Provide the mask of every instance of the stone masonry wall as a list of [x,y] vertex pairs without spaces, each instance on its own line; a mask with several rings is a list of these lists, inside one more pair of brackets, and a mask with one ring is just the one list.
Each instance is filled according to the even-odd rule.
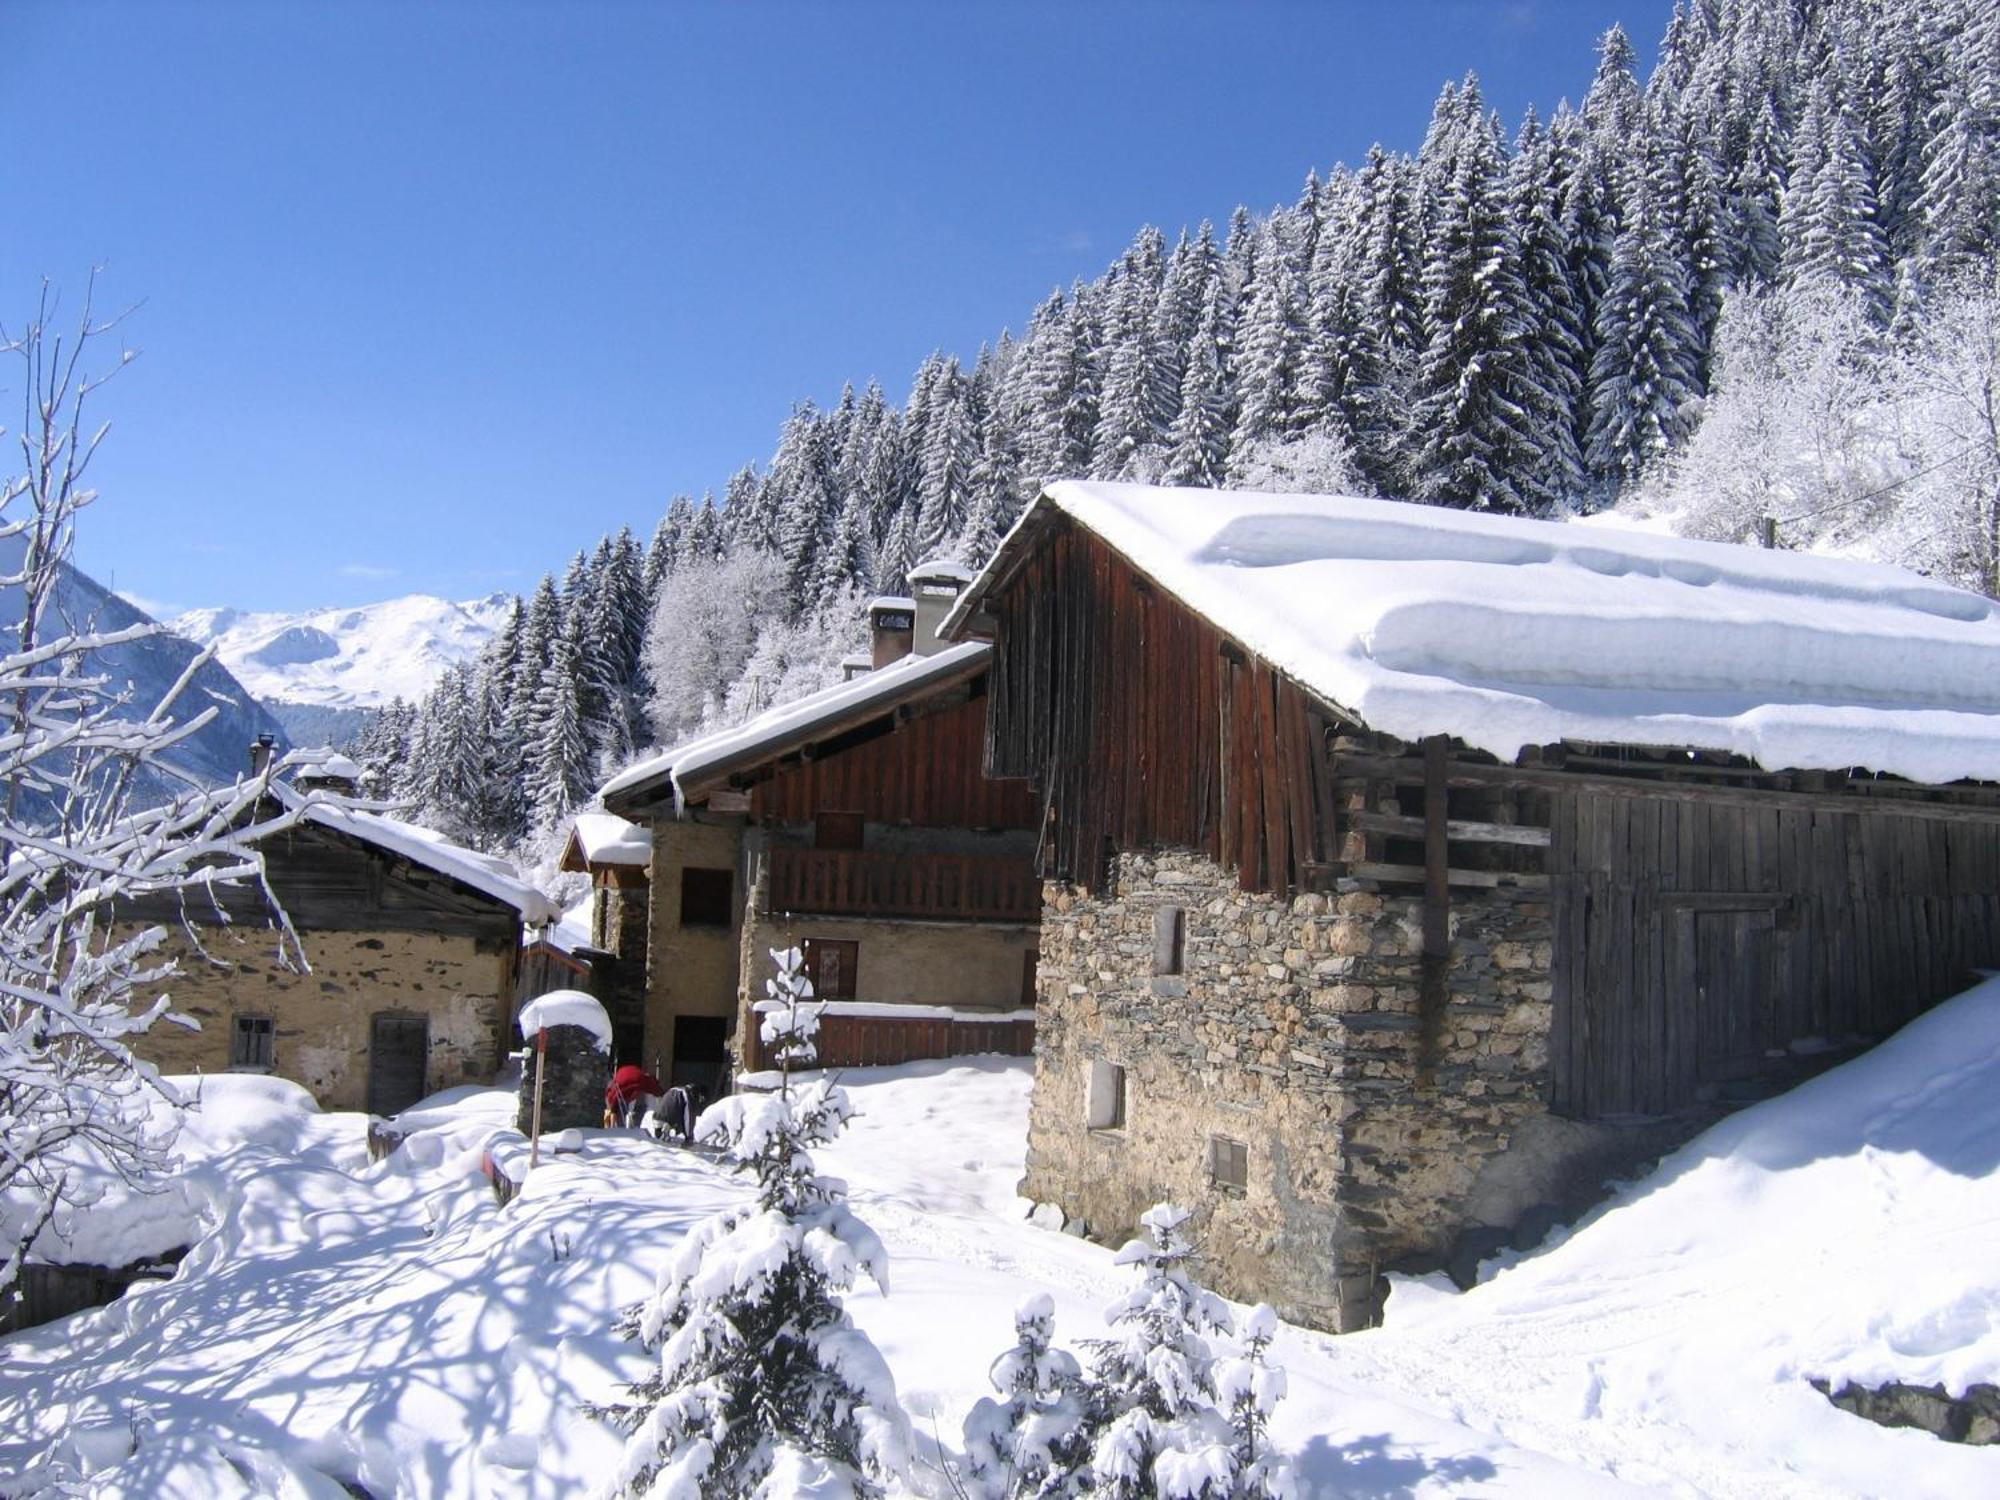
[[[1115,886],[1095,897],[1063,884],[1046,887],[1041,940],[1037,1061],[1024,1194],[1056,1205],[1098,1239],[1122,1239],[1149,1204],[1168,1197],[1194,1208],[1211,1278],[1228,1295],[1271,1300],[1292,1317],[1337,1330],[1365,1326],[1378,1311],[1378,1271],[1394,1264],[1440,1265],[1468,1227],[1506,1223],[1549,1193],[1575,1142],[1539,1143],[1518,1163],[1503,1157],[1545,1113],[1552,934],[1547,899],[1514,889],[1452,893],[1451,952],[1443,1003],[1424,1013],[1421,899],[1345,879],[1334,892],[1286,898],[1239,891],[1233,874],[1190,852],[1120,856]],[[1087,1125],[1093,1061],[1125,1068],[1125,1123],[1095,1130]],[[1155,975],[1155,912],[1168,905],[1184,911],[1182,972]],[[1239,1187],[1214,1180],[1212,1139],[1243,1146],[1248,1179]]]
[[372,1017],[379,1012],[425,1015],[429,1025],[426,1091],[492,1079],[500,1067],[500,1038],[511,1013],[503,1004],[507,955],[472,938],[404,932],[303,934],[311,973],[290,971],[278,963],[275,937],[268,929],[202,929],[202,942],[219,965],[195,952],[183,933],[170,929],[169,949],[179,960],[182,974],[168,985],[176,1009],[202,1023],[199,1032],[159,1023],[134,1047],[140,1056],[168,1072],[228,1072],[235,1015],[271,1016],[275,1022],[273,1073],[305,1085],[325,1109],[367,1108]]

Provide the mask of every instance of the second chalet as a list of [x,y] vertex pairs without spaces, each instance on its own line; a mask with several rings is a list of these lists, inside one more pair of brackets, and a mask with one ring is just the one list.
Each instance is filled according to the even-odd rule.
[[[1031,1045],[1041,894],[1033,863],[1040,805],[1026,780],[988,780],[981,772],[991,648],[981,643],[944,647],[934,632],[970,576],[949,563],[913,571],[914,597],[876,599],[870,611],[875,646],[867,669],[843,683],[639,763],[603,788],[604,809],[637,827],[625,846],[651,845],[644,874],[599,881],[600,900],[646,893],[642,1057],[668,1081],[720,1089],[731,1071],[762,1067],[753,1011],[771,973],[769,949],[800,946],[818,997],[829,1003],[820,1034],[821,1060],[836,1067],[985,1051],[1025,1053]],[[626,948],[638,945],[630,922],[599,921],[600,929],[623,931]]]
[[2000,962],[2000,612],[1992,601],[1879,565],[1378,501],[1061,483],[1043,493],[956,607],[944,633],[990,644],[986,761],[996,774],[1035,778],[1048,810],[1036,1067],[1024,1192],[1101,1237],[1118,1237],[1161,1197],[1197,1206],[1206,1255],[1223,1289],[1328,1328],[1364,1327],[1377,1315],[1384,1268],[1467,1267],[1508,1242],[1523,1248],[1581,1207],[1608,1176],[1675,1143],[1723,1111],[1866,1046]]

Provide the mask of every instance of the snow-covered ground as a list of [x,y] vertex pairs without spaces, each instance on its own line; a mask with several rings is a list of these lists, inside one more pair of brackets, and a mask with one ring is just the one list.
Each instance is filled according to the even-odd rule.
[[[1462,1295],[1424,1283],[1400,1283],[1384,1330],[1339,1339],[1287,1328],[1275,1348],[1292,1386],[1275,1427],[1314,1495],[1372,1497],[1495,1495],[1979,1496],[2000,1493],[2000,1454],[1879,1428],[1836,1410],[1806,1384],[1808,1375],[1966,1384],[2000,1375],[2000,982],[1944,1006],[1874,1053],[1716,1127],[1569,1236]],[[615,1441],[578,1410],[642,1368],[643,1356],[607,1331],[614,1310],[645,1295],[676,1237],[741,1190],[709,1160],[620,1132],[587,1132],[582,1153],[544,1161],[513,1206],[497,1208],[477,1170],[481,1144],[511,1116],[512,1096],[474,1088],[436,1097],[404,1122],[425,1127],[384,1164],[366,1163],[362,1116],[313,1114],[300,1094],[270,1080],[211,1079],[190,1141],[193,1192],[212,1224],[175,1279],[7,1343],[0,1361],[0,1476],[15,1474],[67,1426],[93,1496],[344,1495],[340,1481],[379,1496],[576,1494],[605,1469]],[[1025,1293],[1051,1291],[1062,1342],[1099,1334],[1102,1306],[1126,1279],[1106,1250],[1029,1224],[1015,1195],[1030,1078],[1025,1062],[977,1058],[847,1074],[861,1117],[826,1158],[891,1251],[891,1295],[856,1294],[849,1307],[886,1353],[929,1456],[934,1428],[949,1448]]]
[[222,662],[259,700],[344,708],[375,708],[399,696],[414,703],[426,695],[447,666],[473,658],[504,621],[513,596],[498,594],[461,604],[426,595],[411,595],[374,604],[294,613],[270,612],[248,613],[225,607],[192,610],[169,621],[171,630],[201,646],[214,642]]

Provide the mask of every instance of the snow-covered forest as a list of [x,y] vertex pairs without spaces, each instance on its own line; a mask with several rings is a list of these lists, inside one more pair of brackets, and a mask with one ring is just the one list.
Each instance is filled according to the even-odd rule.
[[2000,590],[2000,292],[2000,11],[1983,0],[1691,0],[1677,8],[1648,78],[1621,30],[1606,34],[1582,100],[1504,122],[1471,76],[1445,85],[1414,156],[1383,150],[1308,178],[1296,203],[1168,234],[1149,224],[1101,277],[1058,291],[969,359],[940,351],[922,362],[900,407],[876,383],[794,409],[767,464],[745,464],[715,495],[674,497],[647,543],[622,530],[542,580],[477,663],[452,669],[426,701],[384,710],[362,746],[378,790],[411,801],[439,829],[487,848],[542,839],[633,753],[823,686],[859,640],[859,599],[903,589],[909,567],[940,553],[977,565],[1046,478],[1069,475],[1256,489],[1360,492],[1535,515],[1642,506],[1697,534],[1749,541],[1771,517],[1780,543],[1877,554],[1991,593]]

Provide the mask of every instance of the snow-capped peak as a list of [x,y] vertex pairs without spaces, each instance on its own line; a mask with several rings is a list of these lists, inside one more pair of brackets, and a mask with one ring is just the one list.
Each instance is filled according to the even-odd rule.
[[498,592],[478,600],[454,602],[418,593],[374,604],[297,613],[245,612],[224,606],[188,611],[169,622],[171,630],[199,644],[216,643],[220,658],[254,695],[265,701],[342,708],[368,708],[386,704],[398,695],[413,702],[427,693],[447,666],[473,658],[504,620],[513,596]]

